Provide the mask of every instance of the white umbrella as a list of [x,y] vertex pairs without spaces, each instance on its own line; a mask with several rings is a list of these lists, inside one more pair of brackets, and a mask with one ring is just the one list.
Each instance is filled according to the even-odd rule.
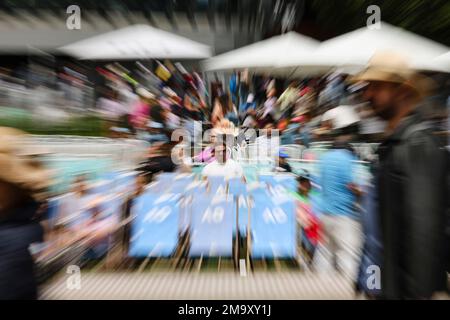
[[115,59],[138,59],[161,58],[178,59],[182,58],[189,59],[203,59],[211,56],[211,51],[209,46],[194,41],[168,32],[145,25],[134,25],[125,28],[92,37],[63,47],[59,49],[62,52],[76,57],[80,59],[104,60]]
[[437,66],[442,69],[444,69],[448,72],[450,72],[450,51],[440,56],[439,56],[432,61],[433,65]]
[[449,51],[449,48],[431,40],[383,22],[380,22],[380,29],[371,29],[364,27],[331,39],[326,41],[322,42],[314,54],[307,56],[297,56],[291,55],[281,61],[278,65],[279,68],[293,66],[310,68],[320,66],[326,66],[362,68],[366,66],[369,60],[376,51],[394,51],[404,55],[410,60],[411,66],[416,69],[423,70],[447,71],[433,61],[436,57]]
[[[317,49],[319,42],[309,37],[294,32],[290,32],[285,34],[267,39],[214,57],[202,62],[204,71],[238,69],[247,68],[251,71],[258,72],[285,75],[290,73],[295,69],[291,68],[275,68],[277,64],[288,56],[309,57]],[[312,72],[317,70],[308,70]]]

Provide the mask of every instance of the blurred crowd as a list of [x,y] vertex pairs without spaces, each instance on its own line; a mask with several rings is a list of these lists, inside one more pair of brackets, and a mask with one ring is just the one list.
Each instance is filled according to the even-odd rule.
[[[409,69],[406,60],[395,55],[382,53],[373,57],[365,72],[355,75],[333,73],[322,77],[289,80],[251,74],[246,70],[232,73],[226,83],[215,78],[206,80],[198,71],[189,72],[179,63],[157,62],[153,69],[137,63],[132,73],[116,62],[96,69],[104,84],[97,89],[98,95],[94,112],[100,115],[111,138],[133,138],[147,141],[150,145],[126,204],[128,214],[133,200],[153,178],[155,174],[162,172],[191,172],[194,164],[203,164],[203,177],[220,176],[245,178],[245,171],[231,153],[234,145],[251,144],[264,145],[276,161],[275,172],[289,173],[293,171],[289,163],[290,157],[278,147],[285,145],[299,145],[309,148],[315,143],[326,140],[330,147],[320,158],[304,158],[318,162],[320,175],[316,180],[307,172],[298,175],[298,191],[290,193],[297,202],[297,217],[303,232],[301,242],[307,254],[308,265],[312,270],[327,267],[339,270],[353,280],[357,289],[372,297],[395,299],[404,298],[430,298],[436,291],[446,291],[449,255],[448,152],[449,79],[438,75],[421,75]],[[1,132],[0,219],[0,298],[37,298],[32,259],[27,246],[44,236],[37,223],[49,208],[42,196],[45,169],[37,163],[38,156],[19,149],[22,133],[6,130]],[[86,177],[77,177],[65,203],[52,230],[67,230],[78,238],[96,244],[117,229],[120,222],[101,219],[100,204],[112,200],[87,192]],[[356,161],[365,161],[371,168],[372,178],[369,184],[363,186],[356,180],[354,165]],[[379,143],[377,154],[361,158],[352,147],[354,142]],[[381,288],[367,289],[367,270],[372,264],[381,268]],[[213,134],[201,143],[197,153],[193,147],[195,131],[211,129]],[[174,130],[182,128],[189,133],[190,141],[172,139]],[[315,198],[320,192],[321,206],[314,206]],[[130,74],[141,74],[139,82]],[[264,129],[253,135],[251,129]]]

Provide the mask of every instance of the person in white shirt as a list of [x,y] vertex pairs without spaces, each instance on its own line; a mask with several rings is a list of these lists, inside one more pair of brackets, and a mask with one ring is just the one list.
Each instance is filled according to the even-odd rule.
[[243,178],[244,174],[242,167],[237,162],[230,158],[230,151],[227,147],[225,142],[221,142],[216,145],[213,152],[214,154],[215,160],[210,163],[203,168],[202,174],[204,177],[223,176],[227,179],[236,178]]

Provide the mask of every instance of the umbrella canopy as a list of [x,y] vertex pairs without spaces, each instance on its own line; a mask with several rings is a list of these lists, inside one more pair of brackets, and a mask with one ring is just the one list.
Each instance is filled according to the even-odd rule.
[[446,53],[437,57],[437,58],[433,60],[433,64],[439,66],[440,68],[448,70],[449,73],[450,71],[450,51]]
[[371,29],[364,27],[331,39],[326,41],[322,42],[314,54],[307,56],[301,56],[289,55],[278,64],[278,67],[298,66],[297,67],[330,66],[343,67],[341,66],[356,67],[362,67],[366,66],[369,60],[376,51],[394,51],[404,55],[409,58],[412,68],[422,70],[447,71],[434,61],[435,58],[449,51],[449,48],[431,40],[383,22],[380,22],[380,29]]
[[[291,73],[293,68],[276,68],[279,62],[286,58],[287,55],[301,57],[310,57],[317,48],[320,43],[316,40],[302,35],[295,32],[290,32],[285,34],[267,39],[211,58],[202,62],[203,69],[206,71],[248,68],[250,71],[284,75]],[[310,70],[309,71],[314,72],[317,70]]]
[[125,28],[99,35],[67,45],[59,49],[63,53],[82,59],[103,60],[166,58],[173,59],[203,59],[211,56],[211,51],[209,46],[194,41],[147,25],[134,25]]

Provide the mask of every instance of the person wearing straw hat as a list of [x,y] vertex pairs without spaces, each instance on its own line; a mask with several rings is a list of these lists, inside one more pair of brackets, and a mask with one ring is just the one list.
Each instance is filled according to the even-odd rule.
[[[363,96],[371,105],[376,114],[387,122],[383,141],[378,150],[379,161],[374,167],[374,181],[378,208],[369,214],[379,215],[381,238],[383,248],[382,261],[376,262],[381,264],[381,297],[387,299],[430,299],[434,293],[445,289],[447,280],[445,270],[446,251],[445,224],[446,197],[448,197],[445,180],[448,174],[445,150],[443,145],[433,133],[433,129],[429,123],[424,122],[420,114],[420,106],[433,87],[432,82],[410,68],[406,57],[393,52],[375,52],[366,69],[352,79],[353,82],[364,82],[368,85],[364,88]],[[370,238],[370,233],[365,237]]]
[[46,190],[51,185],[50,172],[38,162],[36,156],[42,152],[37,149],[31,149],[26,144],[26,136],[24,132],[12,128],[0,127],[0,300],[11,299],[37,299],[37,287],[34,272],[34,265],[32,257],[29,251],[29,245],[34,242],[42,242],[43,230],[39,223],[40,208],[46,197]]

